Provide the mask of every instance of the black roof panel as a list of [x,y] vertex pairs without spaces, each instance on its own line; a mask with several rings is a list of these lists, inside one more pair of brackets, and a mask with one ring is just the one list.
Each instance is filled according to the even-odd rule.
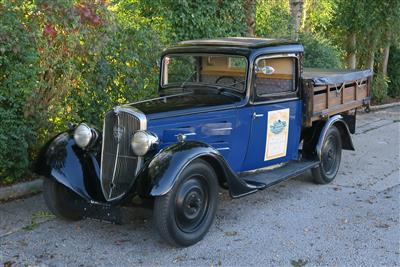
[[183,41],[178,43],[177,46],[229,46],[249,48],[256,48],[273,46],[289,44],[298,44],[298,42],[288,40],[280,39],[257,38],[243,37],[229,37],[227,38],[205,39],[193,40]]

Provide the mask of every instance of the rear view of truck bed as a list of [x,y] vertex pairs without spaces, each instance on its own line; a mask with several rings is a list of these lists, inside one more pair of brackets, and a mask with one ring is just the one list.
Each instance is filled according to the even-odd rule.
[[306,68],[303,73],[304,115],[304,122],[305,126],[311,126],[313,121],[319,120],[330,116],[336,114],[348,111],[363,106],[369,105],[370,99],[370,89],[371,85],[372,71],[368,70],[332,70],[310,69]]

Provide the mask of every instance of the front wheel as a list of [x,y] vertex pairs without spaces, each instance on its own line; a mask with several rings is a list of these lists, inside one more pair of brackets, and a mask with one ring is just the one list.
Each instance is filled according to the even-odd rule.
[[185,168],[178,178],[172,189],[165,195],[156,197],[154,205],[154,216],[155,226],[161,236],[170,244],[176,246],[189,246],[194,244],[201,240],[208,231],[214,219],[218,202],[218,186],[217,177],[212,167],[206,161],[198,159],[194,161]]
[[63,185],[50,179],[45,178],[43,182],[43,194],[46,205],[53,214],[62,219],[70,221],[77,221],[83,219],[83,214],[82,209],[79,207],[83,200],[77,195]]
[[312,174],[315,182],[319,184],[326,184],[332,182],[336,176],[340,166],[342,148],[341,137],[340,133],[337,127],[333,126],[329,128],[323,141],[321,152],[321,161],[318,167],[312,169]]

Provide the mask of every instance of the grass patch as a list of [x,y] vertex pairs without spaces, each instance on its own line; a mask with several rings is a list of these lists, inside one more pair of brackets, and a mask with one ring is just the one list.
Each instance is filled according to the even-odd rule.
[[31,223],[27,225],[25,225],[22,229],[26,231],[31,231],[38,227],[38,225],[35,221],[31,221]]
[[56,218],[54,217],[56,216],[51,213],[47,211],[40,211],[33,213],[32,218],[33,216],[33,220],[46,219],[51,219]]
[[21,228],[26,231],[31,231],[37,228],[39,224],[38,225],[38,221],[44,221],[49,220],[55,218],[55,216],[51,213],[47,211],[38,211],[32,214],[32,219],[30,224],[25,225],[25,226]]

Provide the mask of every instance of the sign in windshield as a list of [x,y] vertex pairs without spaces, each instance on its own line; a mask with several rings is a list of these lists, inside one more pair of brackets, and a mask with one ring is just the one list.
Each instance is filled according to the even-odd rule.
[[163,72],[162,83],[163,87],[173,86],[174,87],[183,87],[187,85],[207,85],[224,87],[234,89],[243,92],[246,78],[247,59],[241,56],[227,55],[188,55],[166,55],[163,59]]

